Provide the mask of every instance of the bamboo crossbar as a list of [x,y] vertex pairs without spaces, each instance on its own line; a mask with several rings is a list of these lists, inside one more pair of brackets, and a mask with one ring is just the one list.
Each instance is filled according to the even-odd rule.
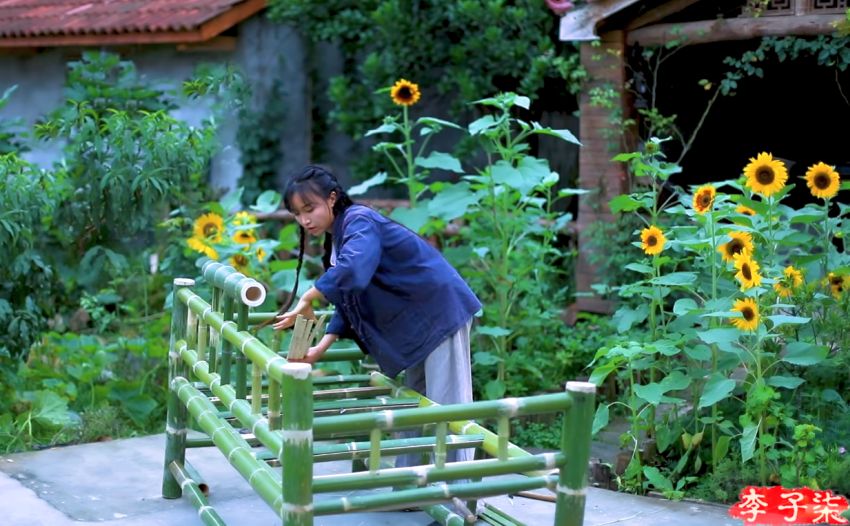
[[[204,261],[202,267],[205,280],[214,286],[210,304],[192,291],[193,280],[175,279],[168,356],[169,386],[165,457],[162,492],[167,499],[188,495],[205,525],[225,525],[204,495],[201,478],[184,457],[186,448],[213,444],[287,526],[312,526],[314,516],[359,511],[420,507],[444,525],[460,525],[473,519],[474,501],[467,508],[460,500],[546,488],[555,491],[555,525],[580,526],[583,520],[595,386],[581,382],[567,382],[566,392],[441,406],[410,389],[399,386],[381,373],[313,377],[310,364],[288,362],[280,348],[280,333],[275,333],[275,345],[270,348],[247,330],[252,323],[269,319],[274,313],[250,313],[250,307],[265,298],[265,290],[253,280],[219,263]],[[510,418],[542,413],[564,413],[560,451],[534,455],[510,443]],[[360,466],[356,472],[321,476],[314,475],[314,463],[349,459]],[[384,458],[414,453],[431,454],[433,463],[411,467],[392,467]],[[447,463],[447,451],[475,447],[494,458]],[[332,349],[325,354],[323,361],[358,361],[365,356],[357,349]],[[337,493],[391,487],[395,491],[315,499],[314,493]],[[419,428],[434,435],[396,439],[386,435],[407,428]],[[187,439],[190,417],[208,437]],[[493,419],[498,424],[496,434],[474,421]],[[301,346],[315,337],[308,325],[299,339]],[[344,443],[313,442],[343,436]],[[457,513],[442,504],[454,501]],[[505,478],[514,473],[524,477]]]

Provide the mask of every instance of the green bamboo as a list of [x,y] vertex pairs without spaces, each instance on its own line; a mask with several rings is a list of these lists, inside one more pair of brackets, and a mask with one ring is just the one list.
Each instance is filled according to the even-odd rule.
[[[250,405],[244,400],[236,398],[234,388],[230,385],[223,384],[220,376],[216,373],[210,373],[206,362],[198,361],[196,352],[188,348],[184,342],[180,342],[179,352],[182,358],[197,378],[207,385],[210,389],[232,413],[239,421],[241,425],[251,430],[252,432],[263,445],[276,453],[280,451],[282,442],[279,434],[271,430],[267,422],[261,415],[253,413]],[[215,407],[208,397],[207,399],[211,407]],[[214,415],[218,418],[219,413],[216,409]]]
[[207,346],[209,337],[210,329],[203,319],[199,319],[198,328],[198,337],[197,348],[199,360],[206,361],[207,359]]
[[[265,288],[257,281],[240,273],[233,268],[203,257],[198,263],[205,280],[214,287],[222,290],[224,294],[242,304],[252,307],[257,307],[265,301]],[[227,320],[233,320],[229,316]]]
[[[210,372],[218,372],[218,359],[221,349],[221,336],[219,331],[210,326],[209,329],[210,333],[209,344],[210,355],[208,360]],[[213,288],[212,292],[211,305],[208,305],[210,311],[219,312],[221,308],[222,291],[217,288]],[[201,321],[207,324],[205,313],[201,313]],[[187,298],[187,305],[190,303]]]
[[573,407],[565,414],[562,427],[561,446],[562,453],[569,459],[568,465],[561,468],[558,481],[555,519],[555,524],[566,526],[582,526],[586,499],[588,463],[590,455],[591,435],[595,401],[595,385],[587,382],[566,382],[566,392],[574,399]]
[[[268,404],[268,413],[269,427],[274,430],[280,429],[281,423],[281,394],[280,383],[272,379],[268,383],[268,395],[269,399]],[[259,366],[254,368],[259,370]]]
[[[356,458],[367,458],[370,452],[371,442],[353,442],[338,444],[316,444],[313,449],[314,461],[319,462],[338,460],[348,460]],[[434,450],[436,442],[435,437],[411,437],[413,438],[381,440],[380,445],[380,451],[385,456],[390,456],[408,453],[425,452]],[[479,446],[483,441],[483,436],[479,435],[462,436],[450,435],[446,437],[446,449],[450,450],[470,448]]]
[[536,477],[522,477],[475,483],[434,485],[373,494],[349,496],[337,499],[318,500],[314,503],[314,512],[316,516],[350,512],[397,509],[407,507],[413,504],[420,506],[444,502],[454,497],[461,498],[501,495],[545,487],[554,488],[559,480],[555,474]]
[[466,522],[464,518],[454,512],[445,505],[437,504],[423,507],[423,510],[436,521],[445,526],[466,526]]
[[[254,393],[262,393],[263,376],[261,368],[252,365],[251,369],[252,373],[251,401],[252,413],[258,414],[262,414],[263,410],[262,403],[262,396],[255,396]],[[271,395],[271,386],[275,384],[273,381],[269,386],[269,405],[271,405],[273,398]]]
[[[185,445],[187,430],[187,419],[186,410],[180,403],[177,393],[169,389],[167,400],[166,430],[166,446],[163,470],[162,494],[164,498],[178,498],[183,494],[180,485],[169,469],[169,465],[173,462],[183,465],[185,459]],[[179,301],[177,297],[180,290],[189,290],[194,284],[194,280],[179,278],[173,281],[173,299],[168,361],[169,382],[185,373],[177,345],[186,337],[186,326],[189,310],[184,302]]]
[[442,469],[432,465],[383,469],[376,475],[366,472],[336,474],[332,475],[316,476],[313,482],[313,492],[318,493],[337,492],[391,486],[416,486],[437,482],[466,479],[474,477],[487,477],[532,471],[546,470],[550,471],[566,464],[569,460],[561,453],[545,453],[519,458],[515,458],[503,461],[496,459],[488,459],[472,462],[447,463]]
[[281,387],[283,394],[283,417],[282,428],[283,445],[280,457],[283,474],[283,503],[281,510],[284,526],[311,526],[313,522],[313,498],[312,487],[313,475],[312,446],[313,439],[312,428],[313,424],[311,366],[305,363],[289,363],[283,366],[283,379]]
[[508,447],[510,435],[510,420],[505,416],[501,416],[498,420],[497,428],[498,444],[498,453],[497,457],[501,460],[506,460],[508,457]]
[[172,382],[171,388],[176,390],[180,399],[204,431],[212,438],[215,445],[227,459],[230,464],[236,469],[266,503],[276,510],[279,503],[282,489],[274,470],[265,463],[257,460],[253,455],[249,444],[231,427],[215,416],[215,408],[204,395],[183,377],[177,377]]
[[172,462],[169,466],[169,470],[178,482],[183,492],[188,493],[190,499],[195,508],[198,509],[198,515],[206,526],[226,526],[226,524],[213,507],[209,505],[206,496],[199,483],[190,473],[186,466],[182,466],[176,462]]
[[381,442],[382,434],[381,429],[375,428],[370,431],[370,443],[369,466],[369,471],[373,474],[377,472],[380,467],[381,453]]
[[370,379],[370,375],[364,374],[359,374],[357,375],[336,375],[320,377],[314,377],[313,382],[314,386],[322,385],[346,383],[354,383],[367,384]]
[[[364,359],[365,355],[357,348],[339,348],[335,349],[328,349],[323,355],[320,362],[357,361]],[[285,353],[282,355],[285,357]]]
[[[484,438],[483,450],[492,457],[498,457],[498,438],[496,434],[474,422],[467,420],[463,421],[449,421],[449,430],[457,434],[482,434]],[[420,399],[420,407],[440,407],[439,405],[407,387],[399,386],[383,374],[375,372],[371,375],[371,385],[393,387],[393,397],[410,397]],[[514,444],[508,443],[508,457],[512,458],[528,456],[532,455]],[[553,412],[567,409],[569,404],[564,407],[552,408],[548,411]]]
[[[219,373],[224,384],[231,384],[231,375],[232,355],[233,343],[228,339],[224,338],[220,338],[221,344]],[[222,303],[222,318],[230,320],[232,317],[234,302],[233,298],[225,294]],[[236,325],[234,321],[230,321],[226,323],[230,323],[235,329]]]
[[446,421],[437,423],[435,436],[436,440],[435,452],[434,456],[435,460],[435,464],[437,468],[441,468],[445,466],[446,458],[446,445],[447,425]]
[[[236,396],[241,399],[245,399],[247,392],[247,366],[245,353],[240,352],[236,352]],[[247,327],[248,306],[241,303],[237,303],[237,330],[241,331],[245,331]]]
[[482,514],[489,522],[503,526],[525,526],[525,523],[518,520],[498,508],[485,502]]

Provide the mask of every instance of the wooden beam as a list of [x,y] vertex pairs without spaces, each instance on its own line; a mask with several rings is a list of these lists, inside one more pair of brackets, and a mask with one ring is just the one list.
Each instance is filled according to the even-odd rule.
[[655,23],[692,5],[701,0],[673,0],[649,11],[629,22],[626,27],[626,30],[629,31],[651,24]]
[[217,36],[203,42],[195,43],[181,43],[176,46],[177,51],[184,52],[231,52],[235,50],[237,45],[237,38],[229,36]]
[[561,17],[559,28],[559,40],[564,41],[591,41],[599,38],[596,32],[596,25],[606,18],[638,2],[640,0],[597,0],[592,3],[588,3],[570,11],[565,15]]
[[705,21],[670,24],[657,24],[637,29],[627,34],[627,45],[655,46],[662,45],[674,40],[681,40],[691,44],[700,44],[724,41],[745,40],[767,36],[811,36],[836,33],[835,24],[845,19],[843,14],[827,15],[777,16],[750,18],[722,19]]
[[266,0],[248,0],[237,5],[203,24],[200,29],[201,34],[205,37],[204,41],[217,35],[259,12],[266,7]]

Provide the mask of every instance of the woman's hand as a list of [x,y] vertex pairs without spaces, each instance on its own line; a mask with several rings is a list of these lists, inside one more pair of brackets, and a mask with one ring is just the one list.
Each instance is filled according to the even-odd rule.
[[276,316],[276,321],[272,326],[274,330],[279,330],[286,329],[294,325],[299,314],[310,320],[316,319],[311,303],[302,297],[292,310],[280,315]]
[[324,296],[314,287],[310,287],[301,297],[296,305],[292,310],[275,317],[277,321],[271,326],[276,330],[280,330],[288,328],[294,325],[299,313],[309,319],[316,319],[312,306],[312,301],[317,300],[324,301]]
[[325,352],[338,338],[338,336],[334,334],[325,334],[316,346],[310,347],[304,357],[300,359],[288,359],[288,361],[298,363],[306,363],[313,364],[321,358]]

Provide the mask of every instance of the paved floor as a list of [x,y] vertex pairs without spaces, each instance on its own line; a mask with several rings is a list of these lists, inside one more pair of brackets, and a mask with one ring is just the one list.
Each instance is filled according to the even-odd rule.
[[[166,500],[160,496],[164,442],[164,434],[144,437],[57,448],[0,457],[0,526],[75,526],[95,524],[110,526],[162,526],[202,524],[188,499]],[[725,507],[634,496],[590,487],[584,525],[663,526],[710,526],[740,525],[741,521],[728,518]],[[230,526],[259,526],[281,524],[278,519],[214,448],[188,450],[188,460],[194,464],[211,488],[210,503]],[[358,525],[427,526],[433,522],[429,515],[419,512],[378,512],[316,518],[317,526],[351,526]],[[554,504],[520,497],[497,497],[483,500],[531,526],[553,524]],[[345,463],[321,464],[326,470],[348,469]]]

